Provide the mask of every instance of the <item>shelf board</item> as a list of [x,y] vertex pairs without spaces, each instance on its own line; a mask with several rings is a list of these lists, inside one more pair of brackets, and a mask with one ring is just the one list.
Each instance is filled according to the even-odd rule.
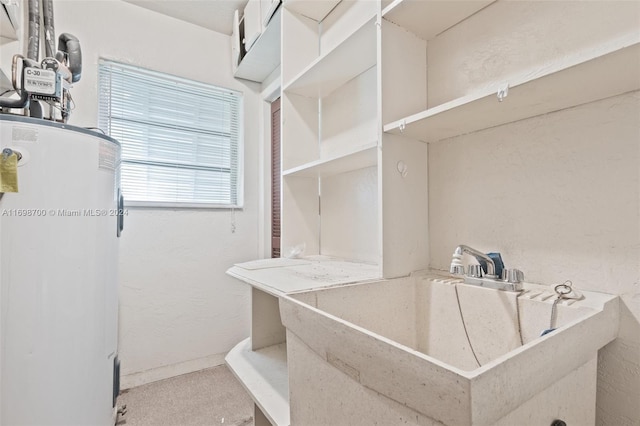
[[312,98],[322,98],[330,94],[336,89],[363,72],[376,65],[377,60],[375,16],[373,17],[353,33],[344,41],[324,55],[319,57],[296,76],[284,87],[284,91]]
[[339,4],[341,0],[285,0],[284,4],[287,9],[312,19],[318,22],[320,22]]
[[248,80],[256,82],[262,82],[280,65],[281,55],[281,45],[280,41],[281,27],[281,17],[282,13],[281,9],[276,11],[274,15],[264,31],[251,47],[239,64],[234,74],[234,77]]
[[283,171],[283,176],[318,177],[325,177],[377,165],[377,142],[359,148],[348,153],[330,158],[315,161],[293,168]]
[[450,1],[428,1],[406,0],[395,0],[386,8],[382,12],[384,18],[412,32],[425,40],[429,40],[451,27],[462,21],[495,1],[496,0]]
[[[226,273],[260,290],[277,297],[286,294],[353,283],[381,278],[379,265],[343,260],[321,255],[301,257],[299,263],[292,265],[287,263],[283,265],[281,259],[264,259],[264,266],[255,269],[255,262],[250,262],[248,267],[244,264],[237,264],[230,268]],[[277,266],[272,267],[271,263]]]
[[247,338],[234,347],[224,359],[230,369],[246,389],[254,401],[272,424],[278,426],[288,426],[290,422],[288,375],[286,353],[286,342],[254,351],[251,350],[251,339]]
[[[632,34],[570,56],[532,72],[524,73],[499,84],[494,84],[480,92],[462,97],[385,125],[384,132],[398,134],[426,142],[433,142],[576,106],[640,89],[640,34]],[[509,82],[508,96],[502,102],[498,101],[497,92]]]

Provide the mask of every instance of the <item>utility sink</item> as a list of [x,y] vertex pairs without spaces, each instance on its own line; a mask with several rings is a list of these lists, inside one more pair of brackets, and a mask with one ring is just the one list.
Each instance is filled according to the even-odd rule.
[[[354,393],[345,390],[354,385],[363,387],[384,405],[392,404],[415,413],[406,423],[455,425],[538,424],[534,419],[552,419],[563,415],[567,424],[593,424],[595,420],[595,390],[597,351],[615,338],[618,330],[618,297],[606,294],[585,291],[583,300],[561,300],[555,308],[554,331],[542,336],[544,330],[549,329],[556,295],[551,287],[525,283],[523,293],[507,292],[462,284],[461,280],[429,273],[403,278],[347,285],[287,295],[280,299],[281,318],[288,336],[303,344],[308,352],[318,356],[295,360],[296,353],[289,353],[289,362],[299,365],[321,361],[347,378],[344,395],[334,395],[345,405]],[[296,408],[314,401],[295,402],[295,378],[290,368],[292,423],[305,417],[296,416]],[[368,405],[354,404],[353,409],[375,410],[368,395]],[[583,379],[569,383],[567,376],[579,371]]]

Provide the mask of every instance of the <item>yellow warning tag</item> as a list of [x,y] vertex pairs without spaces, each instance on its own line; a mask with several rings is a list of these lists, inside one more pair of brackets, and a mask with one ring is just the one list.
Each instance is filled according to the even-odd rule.
[[17,154],[13,153],[7,156],[3,155],[0,155],[0,192],[4,193],[7,192],[11,192],[18,193],[18,186],[17,169],[18,159]]

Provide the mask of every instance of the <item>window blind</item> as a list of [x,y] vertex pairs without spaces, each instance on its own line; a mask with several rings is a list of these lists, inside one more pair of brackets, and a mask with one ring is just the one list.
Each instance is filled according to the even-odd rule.
[[241,157],[241,122],[242,96],[239,92],[102,59],[99,64],[99,127],[122,144],[121,180],[123,193],[128,205],[172,205],[196,207],[238,207],[242,204],[240,171]]

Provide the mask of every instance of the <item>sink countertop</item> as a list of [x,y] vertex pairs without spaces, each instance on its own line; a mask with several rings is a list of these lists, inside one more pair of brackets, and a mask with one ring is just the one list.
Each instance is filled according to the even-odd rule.
[[341,260],[325,256],[311,256],[302,258],[290,259],[284,258],[266,259],[236,264],[228,270],[227,274],[270,294],[277,297],[287,294],[359,282],[364,282],[380,278],[379,266],[375,265]]

